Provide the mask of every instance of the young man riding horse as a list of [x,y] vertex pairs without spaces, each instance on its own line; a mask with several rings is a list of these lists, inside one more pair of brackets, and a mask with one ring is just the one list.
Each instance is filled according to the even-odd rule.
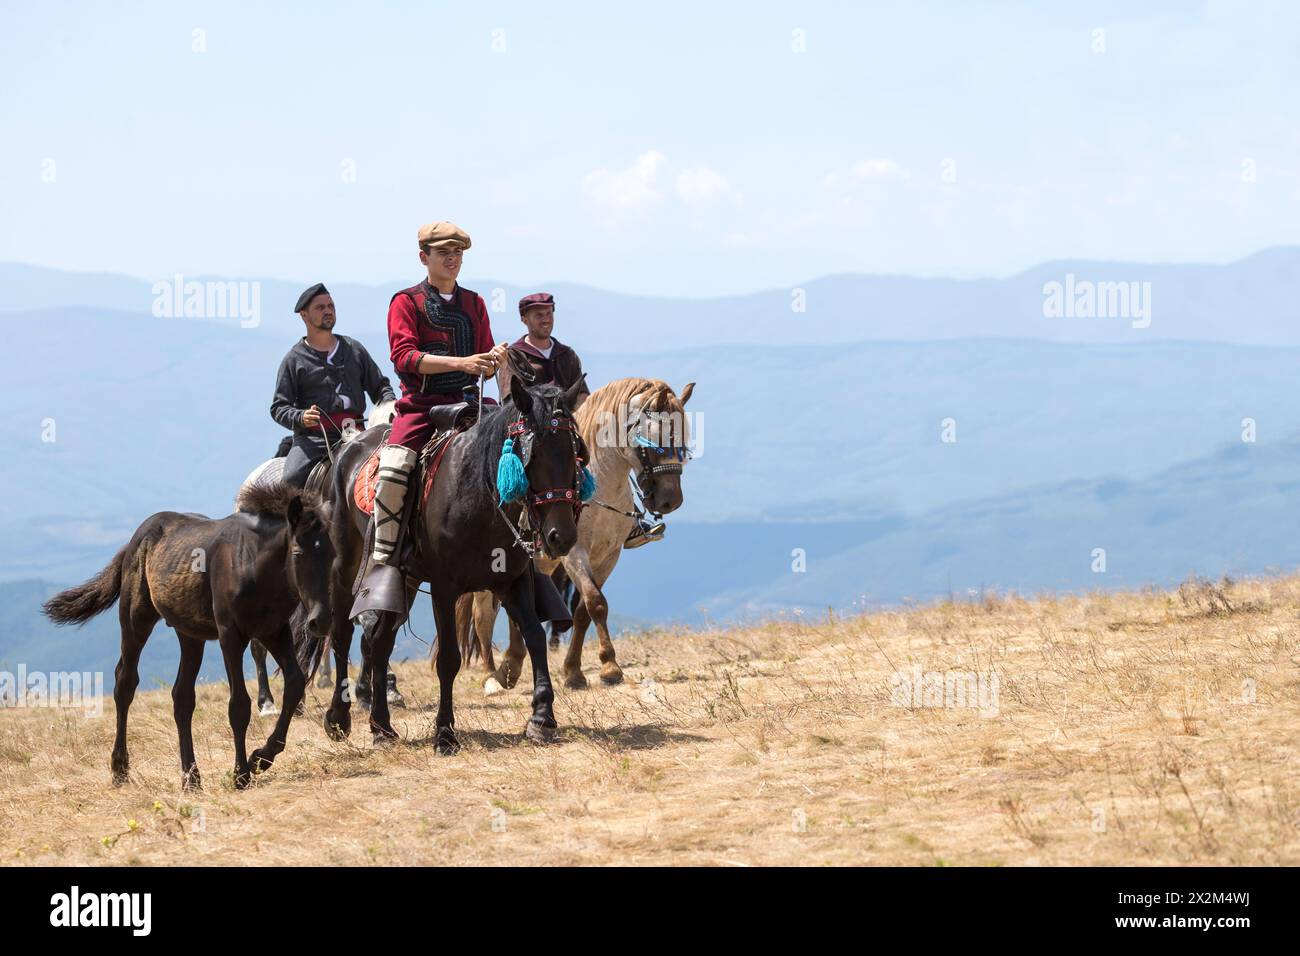
[[302,293],[295,306],[306,327],[305,336],[292,347],[282,361],[277,374],[275,393],[270,410],[272,418],[293,433],[281,480],[297,487],[303,487],[314,465],[328,455],[327,442],[332,449],[349,429],[364,430],[365,395],[377,404],[395,399],[393,389],[363,345],[355,339],[333,333],[337,315],[332,297],[323,284],[317,283]]
[[479,378],[494,375],[505,355],[505,345],[494,345],[487,308],[481,296],[457,284],[465,251],[472,247],[469,235],[453,223],[440,221],[422,226],[418,232],[419,258],[428,271],[425,281],[393,295],[387,319],[392,358],[402,389],[388,441],[381,452],[374,505],[375,521],[372,568],[363,587],[371,597],[369,608],[395,610],[405,607],[403,579],[395,566],[400,556],[395,554],[409,477],[418,455],[438,427],[428,415],[433,407],[466,401],[479,402]]

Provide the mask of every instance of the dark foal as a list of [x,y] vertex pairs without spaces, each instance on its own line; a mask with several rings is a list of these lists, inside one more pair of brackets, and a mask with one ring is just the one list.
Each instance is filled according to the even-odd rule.
[[[244,510],[215,521],[199,515],[162,512],[149,517],[103,571],[86,583],[53,596],[44,606],[45,613],[58,624],[83,623],[120,600],[121,648],[114,689],[117,726],[111,764],[115,785],[128,779],[127,715],[137,687],[139,656],[159,618],[177,631],[182,655],[173,694],[184,787],[200,786],[191,732],[196,680],[207,640],[219,641],[230,686],[229,716],[235,743],[234,785],[241,790],[249,784],[252,774],[266,770],[283,750],[293,712],[304,693],[304,678],[292,650],[290,617],[300,605],[305,626],[317,634],[328,634],[332,624],[328,585],[335,553],[330,536],[330,511],[315,497],[288,486],[270,485],[251,490]],[[244,749],[251,708],[243,671],[244,651],[254,638],[269,650],[285,674],[285,707],[263,747],[253,751],[251,765]]]
[[[438,635],[436,665],[440,687],[435,742],[439,754],[457,750],[451,690],[462,659],[456,636],[456,602],[461,595],[477,590],[492,590],[519,628],[532,663],[534,686],[531,715],[524,736],[538,743],[553,739],[556,729],[544,631],[535,606],[532,558],[511,532],[527,506],[545,554],[559,558],[577,541],[576,496],[564,497],[563,490],[578,491],[581,441],[569,410],[578,385],[565,392],[550,384],[529,388],[516,378],[504,406],[484,408],[480,422],[451,439],[417,526],[409,532],[419,535],[418,553],[409,573],[408,603],[414,599],[416,578],[429,584]],[[346,448],[338,460],[330,496],[334,504],[335,538],[341,550],[333,585],[335,630],[331,638],[337,676],[333,700],[325,718],[326,732],[337,738],[349,734],[351,693],[346,678],[353,623],[347,619],[351,586],[362,558],[363,538],[370,518],[356,506],[352,491],[357,472],[384,437],[383,429],[372,429]],[[385,688],[398,621],[396,614],[381,613],[362,641],[362,672],[368,671],[373,688]],[[516,456],[525,442],[532,443],[525,469],[529,500],[497,506],[496,477],[505,439],[514,427]],[[374,693],[369,725],[377,745],[396,738],[385,693]],[[308,666],[319,642],[299,633],[294,634],[301,662]]]

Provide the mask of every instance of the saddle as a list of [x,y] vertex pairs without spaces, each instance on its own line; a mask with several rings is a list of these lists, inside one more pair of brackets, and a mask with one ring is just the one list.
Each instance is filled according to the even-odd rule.
[[478,410],[476,405],[463,402],[435,407],[427,414],[437,428],[421,452],[409,478],[408,489],[419,487],[420,494],[407,493],[404,500],[395,552],[398,557],[392,564],[374,565],[371,558],[374,530],[374,502],[380,453],[388,438],[373,452],[359,470],[353,484],[353,497],[358,509],[371,517],[366,533],[365,554],[353,586],[355,598],[349,617],[353,619],[368,610],[393,612],[405,619],[405,569],[411,566],[418,549],[419,536],[409,533],[423,512],[441,462],[455,435],[474,424]]

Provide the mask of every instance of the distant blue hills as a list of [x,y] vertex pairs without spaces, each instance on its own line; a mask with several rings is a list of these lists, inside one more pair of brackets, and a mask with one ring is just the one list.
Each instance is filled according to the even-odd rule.
[[[1075,590],[1175,582],[1188,574],[1259,573],[1300,563],[1291,532],[1300,478],[1300,249],[1286,246],[1226,266],[1052,262],[1007,279],[965,281],[868,276],[830,276],[802,286],[806,312],[792,312],[793,289],[711,300],[653,299],[555,283],[558,337],[579,349],[593,385],[633,373],[698,385],[690,409],[702,415],[701,456],[686,467],[686,506],[671,518],[667,541],[626,554],[607,591],[613,608],[628,624],[689,623],[917,600],[976,589]],[[32,614],[40,595],[96,572],[145,516],[163,508],[225,514],[241,477],[271,452],[282,433],[267,414],[275,367],[302,327],[290,310],[300,284],[261,280],[262,323],[243,329],[235,318],[155,319],[150,281],[0,263],[0,371],[11,408],[0,420],[4,498],[0,508],[0,593],[15,609],[0,618],[0,660],[90,659],[106,641],[115,661],[115,614],[88,625],[76,644]],[[1044,318],[1043,285],[1070,275],[1087,282],[1151,282],[1151,325],[1138,330],[1125,318]],[[391,287],[349,285],[324,278],[340,306],[340,332],[357,336],[387,368],[383,317]],[[507,308],[492,315],[498,340],[520,334],[513,303],[526,288],[467,279],[465,284]],[[1091,571],[1093,548],[1107,549],[1107,572]],[[796,549],[806,557],[806,571],[793,571]],[[161,627],[153,644],[174,646]]]

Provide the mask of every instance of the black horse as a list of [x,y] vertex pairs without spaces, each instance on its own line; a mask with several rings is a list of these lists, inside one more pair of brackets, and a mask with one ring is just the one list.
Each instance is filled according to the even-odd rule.
[[[416,527],[407,530],[418,539],[408,573],[407,610],[420,580],[429,584],[438,635],[436,661],[440,689],[435,747],[443,755],[457,750],[451,690],[462,660],[456,636],[456,599],[477,590],[492,590],[520,629],[533,667],[533,710],[524,735],[534,742],[549,742],[556,732],[545,636],[539,615],[530,546],[557,558],[567,553],[577,539],[576,520],[581,469],[587,456],[570,410],[578,385],[565,392],[550,384],[529,388],[516,378],[505,405],[483,407],[480,421],[451,439]],[[369,516],[356,505],[352,491],[357,473],[386,435],[377,427],[350,444],[338,459],[329,495],[334,511],[334,536],[340,547],[332,586],[334,629],[330,639],[336,670],[334,694],[325,717],[325,730],[337,740],[351,732],[351,690],[346,678],[351,641],[350,592],[361,561]],[[376,690],[387,687],[388,663],[401,617],[384,611],[362,641],[362,672]],[[505,438],[514,438],[514,453],[525,459],[527,501],[499,504],[495,485]],[[386,694],[374,693],[368,722],[376,745],[395,739]],[[298,630],[293,634],[301,665],[310,672],[319,657],[321,642]],[[534,534],[516,530],[526,507]],[[421,493],[413,484],[407,494]],[[526,458],[521,448],[532,446]]]
[[[55,595],[43,605],[45,614],[58,624],[83,623],[120,600],[121,656],[115,672],[116,736],[111,763],[115,785],[128,780],[127,715],[137,687],[139,656],[160,617],[179,635],[181,659],[172,694],[184,787],[200,787],[191,730],[196,680],[207,640],[219,640],[230,686],[229,716],[235,743],[234,785],[243,790],[253,774],[267,769],[284,748],[290,719],[304,692],[304,677],[293,653],[291,616],[297,613],[303,627],[322,636],[329,633],[333,620],[327,585],[336,552],[330,537],[330,510],[317,497],[283,485],[267,485],[250,491],[246,510],[215,521],[200,515],[162,512],[149,517],[107,567],[88,582]],[[285,673],[285,707],[264,746],[253,751],[251,767],[244,748],[251,707],[244,679],[243,658],[250,639],[262,641]]]

